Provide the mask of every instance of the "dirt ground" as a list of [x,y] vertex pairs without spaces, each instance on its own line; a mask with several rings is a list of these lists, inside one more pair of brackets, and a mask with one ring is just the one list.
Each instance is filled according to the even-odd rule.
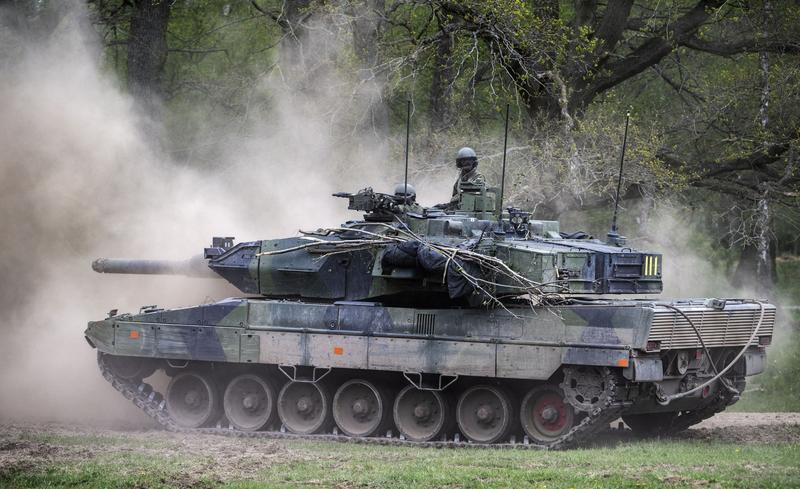
[[[191,471],[198,477],[207,476],[218,481],[245,477],[254,466],[265,468],[277,462],[304,461],[320,455],[309,450],[304,442],[230,438],[221,436],[175,434],[156,429],[112,429],[62,424],[13,422],[0,424],[0,475],[6,471],[38,467],[43,464],[90,460],[100,455],[119,454],[141,454],[162,457],[166,460],[190,459],[203,461]],[[673,438],[677,440],[691,440],[759,445],[781,443],[800,443],[800,413],[722,413]],[[606,441],[612,444],[634,439],[630,431],[611,430]]]
[[711,441],[750,444],[800,443],[800,413],[733,413],[721,413],[680,434],[676,438],[687,439],[701,439]]

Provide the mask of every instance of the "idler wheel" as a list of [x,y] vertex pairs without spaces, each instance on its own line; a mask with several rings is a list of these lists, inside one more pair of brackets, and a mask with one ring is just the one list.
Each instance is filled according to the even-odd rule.
[[167,389],[166,401],[167,409],[174,422],[183,428],[198,428],[215,421],[219,414],[220,401],[216,385],[212,378],[207,374],[189,371],[181,373],[172,378]]
[[548,443],[556,440],[565,434],[574,426],[575,420],[574,409],[565,399],[560,388],[553,385],[541,385],[530,390],[522,400],[520,412],[520,419],[524,431],[530,439],[540,443]]
[[394,402],[393,415],[395,424],[400,432],[409,440],[422,442],[433,440],[440,436],[446,427],[446,421],[449,415],[448,404],[445,398],[441,392],[426,390],[422,390],[410,385],[400,391]]
[[149,358],[128,356],[110,355],[101,353],[101,359],[114,375],[124,380],[135,381],[139,381],[152,375],[156,369],[156,362]]
[[386,426],[390,418],[389,403],[383,391],[367,380],[359,379],[353,379],[342,384],[337,390],[334,396],[332,405],[333,409],[333,417],[339,429],[346,434],[355,437],[365,437],[379,434]]
[[279,417],[284,426],[291,432],[299,434],[311,434],[319,432],[328,426],[330,417],[330,396],[324,386],[317,383],[291,381],[284,385],[278,396],[277,408]]
[[493,386],[480,385],[469,388],[460,396],[456,410],[456,417],[458,426],[461,432],[470,440],[477,443],[494,443],[502,440],[508,432],[511,426],[513,416],[512,405],[508,396],[503,390]]
[[275,411],[275,392],[268,380],[256,374],[242,374],[232,379],[226,388],[223,398],[224,411],[227,418],[232,425],[241,431],[257,431],[267,426],[273,418]]

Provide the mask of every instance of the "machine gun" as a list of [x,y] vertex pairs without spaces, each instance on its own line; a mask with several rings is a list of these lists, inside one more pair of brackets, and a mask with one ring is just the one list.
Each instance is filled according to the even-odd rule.
[[371,222],[391,222],[394,215],[402,213],[402,210],[396,196],[392,195],[375,192],[370,186],[354,194],[345,192],[338,192],[333,194],[334,197],[345,198],[349,198],[348,209],[365,212],[365,220]]

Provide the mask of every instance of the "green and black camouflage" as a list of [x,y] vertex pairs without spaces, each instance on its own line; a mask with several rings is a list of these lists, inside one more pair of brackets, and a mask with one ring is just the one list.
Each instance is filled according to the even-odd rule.
[[[762,372],[775,321],[775,306],[758,301],[705,299],[661,301],[663,256],[659,253],[610,245],[581,234],[563,235],[557,222],[535,220],[522,210],[494,210],[492,193],[483,186],[473,191],[464,186],[459,210],[447,211],[410,206],[395,196],[367,190],[336,196],[348,198],[349,208],[365,212],[364,219],[298,236],[234,244],[232,238],[215,238],[202,255],[183,262],[148,260],[98,260],[92,265],[97,272],[215,275],[233,284],[247,296],[184,309],[145,308],[137,314],[110,313],[107,319],[90,322],[85,334],[90,344],[99,351],[101,368],[112,384],[166,426],[193,429],[216,424],[241,432],[313,434],[336,432],[352,438],[387,437],[423,443],[522,443],[542,447],[561,447],[587,440],[614,417],[622,416],[638,432],[660,432],[681,430],[736,402],[746,376]],[[158,368],[172,378],[163,398],[138,385]]]

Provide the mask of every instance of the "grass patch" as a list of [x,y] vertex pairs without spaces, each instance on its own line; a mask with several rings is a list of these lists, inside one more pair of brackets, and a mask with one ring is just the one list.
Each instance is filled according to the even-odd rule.
[[[562,452],[498,451],[490,450],[418,450],[403,448],[348,447],[334,456],[262,472],[258,481],[228,483],[227,487],[242,489],[248,488],[292,486],[409,488],[419,487],[650,487],[657,485],[672,487],[689,487],[699,485],[720,485],[726,487],[777,487],[800,484],[800,450],[797,446],[741,448],[733,445],[709,444],[691,444],[685,442],[635,443],[621,448],[577,450]],[[766,476],[755,467],[767,469],[770,475]]]
[[19,436],[20,440],[54,445],[66,447],[93,447],[100,446],[120,448],[141,449],[155,449],[175,447],[178,446],[174,442],[163,440],[149,440],[139,437],[111,436],[103,434],[81,435],[54,433],[46,433],[30,431],[22,432]]
[[89,460],[65,462],[48,462],[41,465],[12,467],[0,472],[0,487],[11,488],[70,487],[106,489],[111,488],[140,488],[219,487],[219,481],[192,477],[193,468],[191,461],[176,458],[172,460],[154,455],[145,455],[134,453],[117,454],[100,456]]
[[[277,457],[265,466],[234,462],[237,472],[217,470],[221,464],[230,463],[228,459],[183,454],[178,445],[158,452],[117,451],[122,443],[116,438],[88,436],[86,443],[71,443],[71,447],[87,445],[102,455],[78,461],[48,457],[36,463],[0,468],[0,488],[62,487],[113,488],[182,488],[186,487],[248,489],[271,487],[376,487],[387,488],[464,487],[598,488],[691,487],[777,488],[800,485],[800,444],[789,444],[741,446],[736,444],[696,441],[667,441],[631,442],[617,447],[584,449],[560,452],[470,449],[426,449],[403,447],[374,447],[333,443],[295,442],[275,442]],[[228,453],[234,454],[251,442],[247,440],[213,439],[214,444],[226,444]]]
[[[462,450],[435,450],[427,449],[352,447],[337,448],[335,456],[272,469],[261,473],[257,481],[229,483],[226,487],[241,489],[288,486],[419,488],[426,487],[616,487],[689,487],[718,484],[727,487],[781,487],[800,484],[800,449],[796,446],[772,447],[740,447],[732,445],[677,442],[638,442],[623,447],[608,449],[591,449],[560,452],[505,451],[472,449]],[[767,469],[755,471],[756,467]]]

